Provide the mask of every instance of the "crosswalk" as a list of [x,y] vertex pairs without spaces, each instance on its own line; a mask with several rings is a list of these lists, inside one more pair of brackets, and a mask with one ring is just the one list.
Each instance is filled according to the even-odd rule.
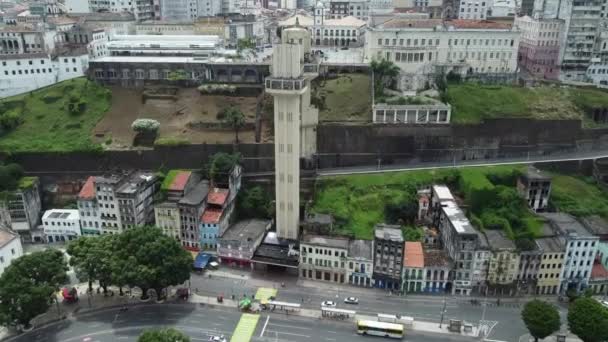
[[498,323],[498,321],[485,320],[481,320],[479,323],[479,336],[486,337],[484,336],[489,336],[492,330]]
[[260,317],[259,315],[244,313],[241,317],[231,337],[230,342],[249,342],[251,339],[255,330]]

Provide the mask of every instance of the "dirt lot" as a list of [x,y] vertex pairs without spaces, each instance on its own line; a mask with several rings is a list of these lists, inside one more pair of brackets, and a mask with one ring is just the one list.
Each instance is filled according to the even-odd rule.
[[[230,130],[200,129],[189,128],[187,123],[206,122],[218,122],[217,113],[230,106],[238,106],[245,115],[247,122],[254,122],[257,98],[253,97],[235,97],[212,95],[202,95],[194,88],[180,89],[177,94],[178,101],[151,99],[142,104],[142,89],[127,89],[119,87],[112,87],[112,107],[94,128],[92,133],[94,141],[102,143],[108,143],[111,137],[111,143],[108,147],[115,149],[127,148],[131,146],[134,136],[130,126],[133,121],[138,118],[148,118],[158,120],[161,125],[159,138],[182,141],[186,140],[193,144],[204,143],[230,143],[234,141],[234,132]],[[239,140],[247,143],[254,142],[254,129],[240,131]],[[263,128],[262,132],[268,131]]]

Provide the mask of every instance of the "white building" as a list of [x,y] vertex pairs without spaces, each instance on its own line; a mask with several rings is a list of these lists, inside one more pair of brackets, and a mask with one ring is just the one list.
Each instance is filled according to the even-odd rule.
[[190,21],[195,20],[198,16],[198,4],[197,0],[164,0],[160,2],[160,6],[161,20],[181,22],[182,21]]
[[0,55],[0,98],[6,97],[28,92],[66,80],[77,77],[84,76],[88,67],[88,54],[71,56],[63,56],[52,59],[49,55],[41,53],[36,54]]
[[442,0],[393,0],[393,6],[395,7],[395,11],[401,13],[406,13],[410,12],[417,13],[427,13],[429,18],[441,18],[443,14],[443,10],[444,8]]
[[301,278],[315,280],[319,280],[343,284],[347,281],[346,263],[349,244],[349,240],[345,238],[320,236],[316,235],[306,235],[300,242],[300,261],[299,265]]
[[348,283],[352,285],[364,287],[371,287],[374,285],[373,278],[373,240],[351,240],[348,245],[347,264],[347,271]]
[[548,220],[551,228],[560,241],[565,244],[566,247],[560,280],[559,294],[564,294],[570,289],[577,291],[584,290],[588,285],[599,243],[599,237],[595,236],[588,232],[582,224],[573,217],[567,214],[559,213],[546,213],[540,214]]
[[483,20],[487,19],[487,13],[492,0],[455,0],[459,1],[458,12],[458,19],[464,19]]
[[406,19],[397,17],[367,30],[365,41],[365,58],[368,62],[375,59],[388,59],[401,68],[401,79],[399,85],[402,90],[419,90],[438,73],[455,72],[464,77],[487,79],[514,78],[517,70],[517,54],[519,43],[519,32],[510,25],[491,21],[459,20],[443,21],[439,19]]
[[313,17],[302,15],[296,15],[279,23],[280,27],[289,27],[293,26],[297,23],[311,32],[312,44],[316,46],[358,46],[363,45],[365,32],[366,22],[351,16],[344,17],[340,19],[329,19],[325,9],[322,3],[318,2],[315,8]]
[[180,239],[180,228],[181,230],[180,211],[176,202],[164,202],[154,206],[155,226],[163,230],[163,233],[168,236],[172,237],[179,241]]
[[89,4],[89,0],[64,0],[64,7],[66,12],[69,13],[90,13],[91,9]]
[[491,2],[491,3],[487,13],[489,17],[515,17],[518,10],[517,1],[515,0],[495,0]]
[[169,55],[208,57],[217,51],[221,46],[222,42],[219,36],[195,35],[190,36],[184,35],[145,35],[141,36],[135,35],[114,35],[106,45],[109,55],[114,56],[134,56],[139,57]]
[[102,232],[101,228],[102,224],[101,216],[99,211],[99,207],[97,203],[97,199],[95,195],[95,176],[90,176],[81,189],[77,198],[77,206],[79,211],[81,232],[84,235],[100,235]]
[[46,31],[34,29],[22,26],[5,26],[0,29],[0,55],[13,54],[38,53],[51,52],[55,47],[55,43],[58,38],[59,33],[53,30]]
[[45,211],[45,212],[42,218],[43,227],[46,238],[49,243],[70,241],[77,238],[81,235],[80,218],[79,211],[74,209],[53,209]]
[[560,67],[559,62],[560,44],[563,38],[562,32],[564,25],[563,20],[557,19],[552,19],[534,18],[527,16],[515,18],[514,24],[521,32],[521,36],[518,54],[518,59],[520,68],[527,70],[530,74],[539,78],[558,79]]
[[22,256],[23,252],[21,241],[19,235],[5,230],[0,230],[0,276],[9,265],[10,265],[12,261]]
[[[336,0],[329,2],[329,7],[328,12],[331,19],[339,19],[350,16],[353,16],[361,20],[367,20],[369,15],[369,8],[370,2],[366,0]],[[321,1],[318,1],[316,9]]]
[[265,83],[266,91],[274,97],[275,167],[275,186],[276,220],[277,234],[279,238],[298,239],[299,235],[300,189],[300,158],[309,159],[316,150],[316,126],[318,122],[318,110],[310,105],[310,78],[316,77],[318,72],[318,64],[304,64],[306,59],[310,58],[310,33],[299,26],[282,30],[282,43],[274,46],[271,70],[271,76],[266,78]]

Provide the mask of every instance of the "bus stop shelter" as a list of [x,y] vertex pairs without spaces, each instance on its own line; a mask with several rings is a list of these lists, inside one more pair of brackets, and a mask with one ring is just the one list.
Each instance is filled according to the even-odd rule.
[[322,307],[322,317],[346,319],[353,317],[354,318],[356,314],[356,311],[342,309],[326,307]]

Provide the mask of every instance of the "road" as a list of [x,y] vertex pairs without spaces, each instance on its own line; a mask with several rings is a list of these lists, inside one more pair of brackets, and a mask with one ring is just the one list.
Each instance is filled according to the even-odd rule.
[[[462,320],[478,325],[482,317],[483,306],[470,304],[470,297],[442,296],[421,296],[417,295],[401,296],[390,295],[384,291],[376,289],[365,289],[348,286],[335,286],[317,282],[307,282],[307,286],[301,286],[293,279],[287,278],[274,282],[253,277],[255,273],[243,272],[243,278],[228,278],[215,276],[211,278],[197,275],[192,275],[191,284],[193,290],[198,289],[199,293],[212,296],[222,293],[228,297],[233,294],[238,297],[245,295],[252,296],[260,286],[272,287],[273,285],[278,288],[277,300],[298,303],[304,308],[319,309],[321,301],[330,300],[338,302],[338,308],[354,309],[358,314],[374,315],[378,313],[397,314],[411,316],[419,320],[439,323],[441,319],[441,312],[444,306],[444,298],[446,310],[444,317],[444,322],[454,319]],[[506,341],[515,341],[527,331],[521,319],[521,311],[523,304],[503,301],[500,306],[496,306],[496,299],[488,299],[486,309],[484,323],[489,330],[488,338]],[[343,304],[344,297],[353,296],[359,298],[359,305]],[[561,313],[564,318],[567,310],[563,307],[559,307]],[[284,280],[286,288],[281,288],[280,284]]]
[[[189,335],[193,341],[208,341],[210,336],[222,334],[229,338],[241,317],[241,313],[231,309],[215,308],[191,304],[171,304],[159,305],[153,304],[139,307],[133,307],[125,312],[121,313],[114,309],[83,315],[18,336],[6,341],[17,342],[96,342],[136,341],[139,334],[145,329],[171,326]],[[300,317],[262,314],[258,322],[251,341],[268,342],[273,341],[286,342],[325,342],[378,341],[379,339],[360,336],[355,333],[354,323],[329,322]],[[413,342],[470,341],[466,338],[436,334],[428,334],[410,333],[404,340]]]

